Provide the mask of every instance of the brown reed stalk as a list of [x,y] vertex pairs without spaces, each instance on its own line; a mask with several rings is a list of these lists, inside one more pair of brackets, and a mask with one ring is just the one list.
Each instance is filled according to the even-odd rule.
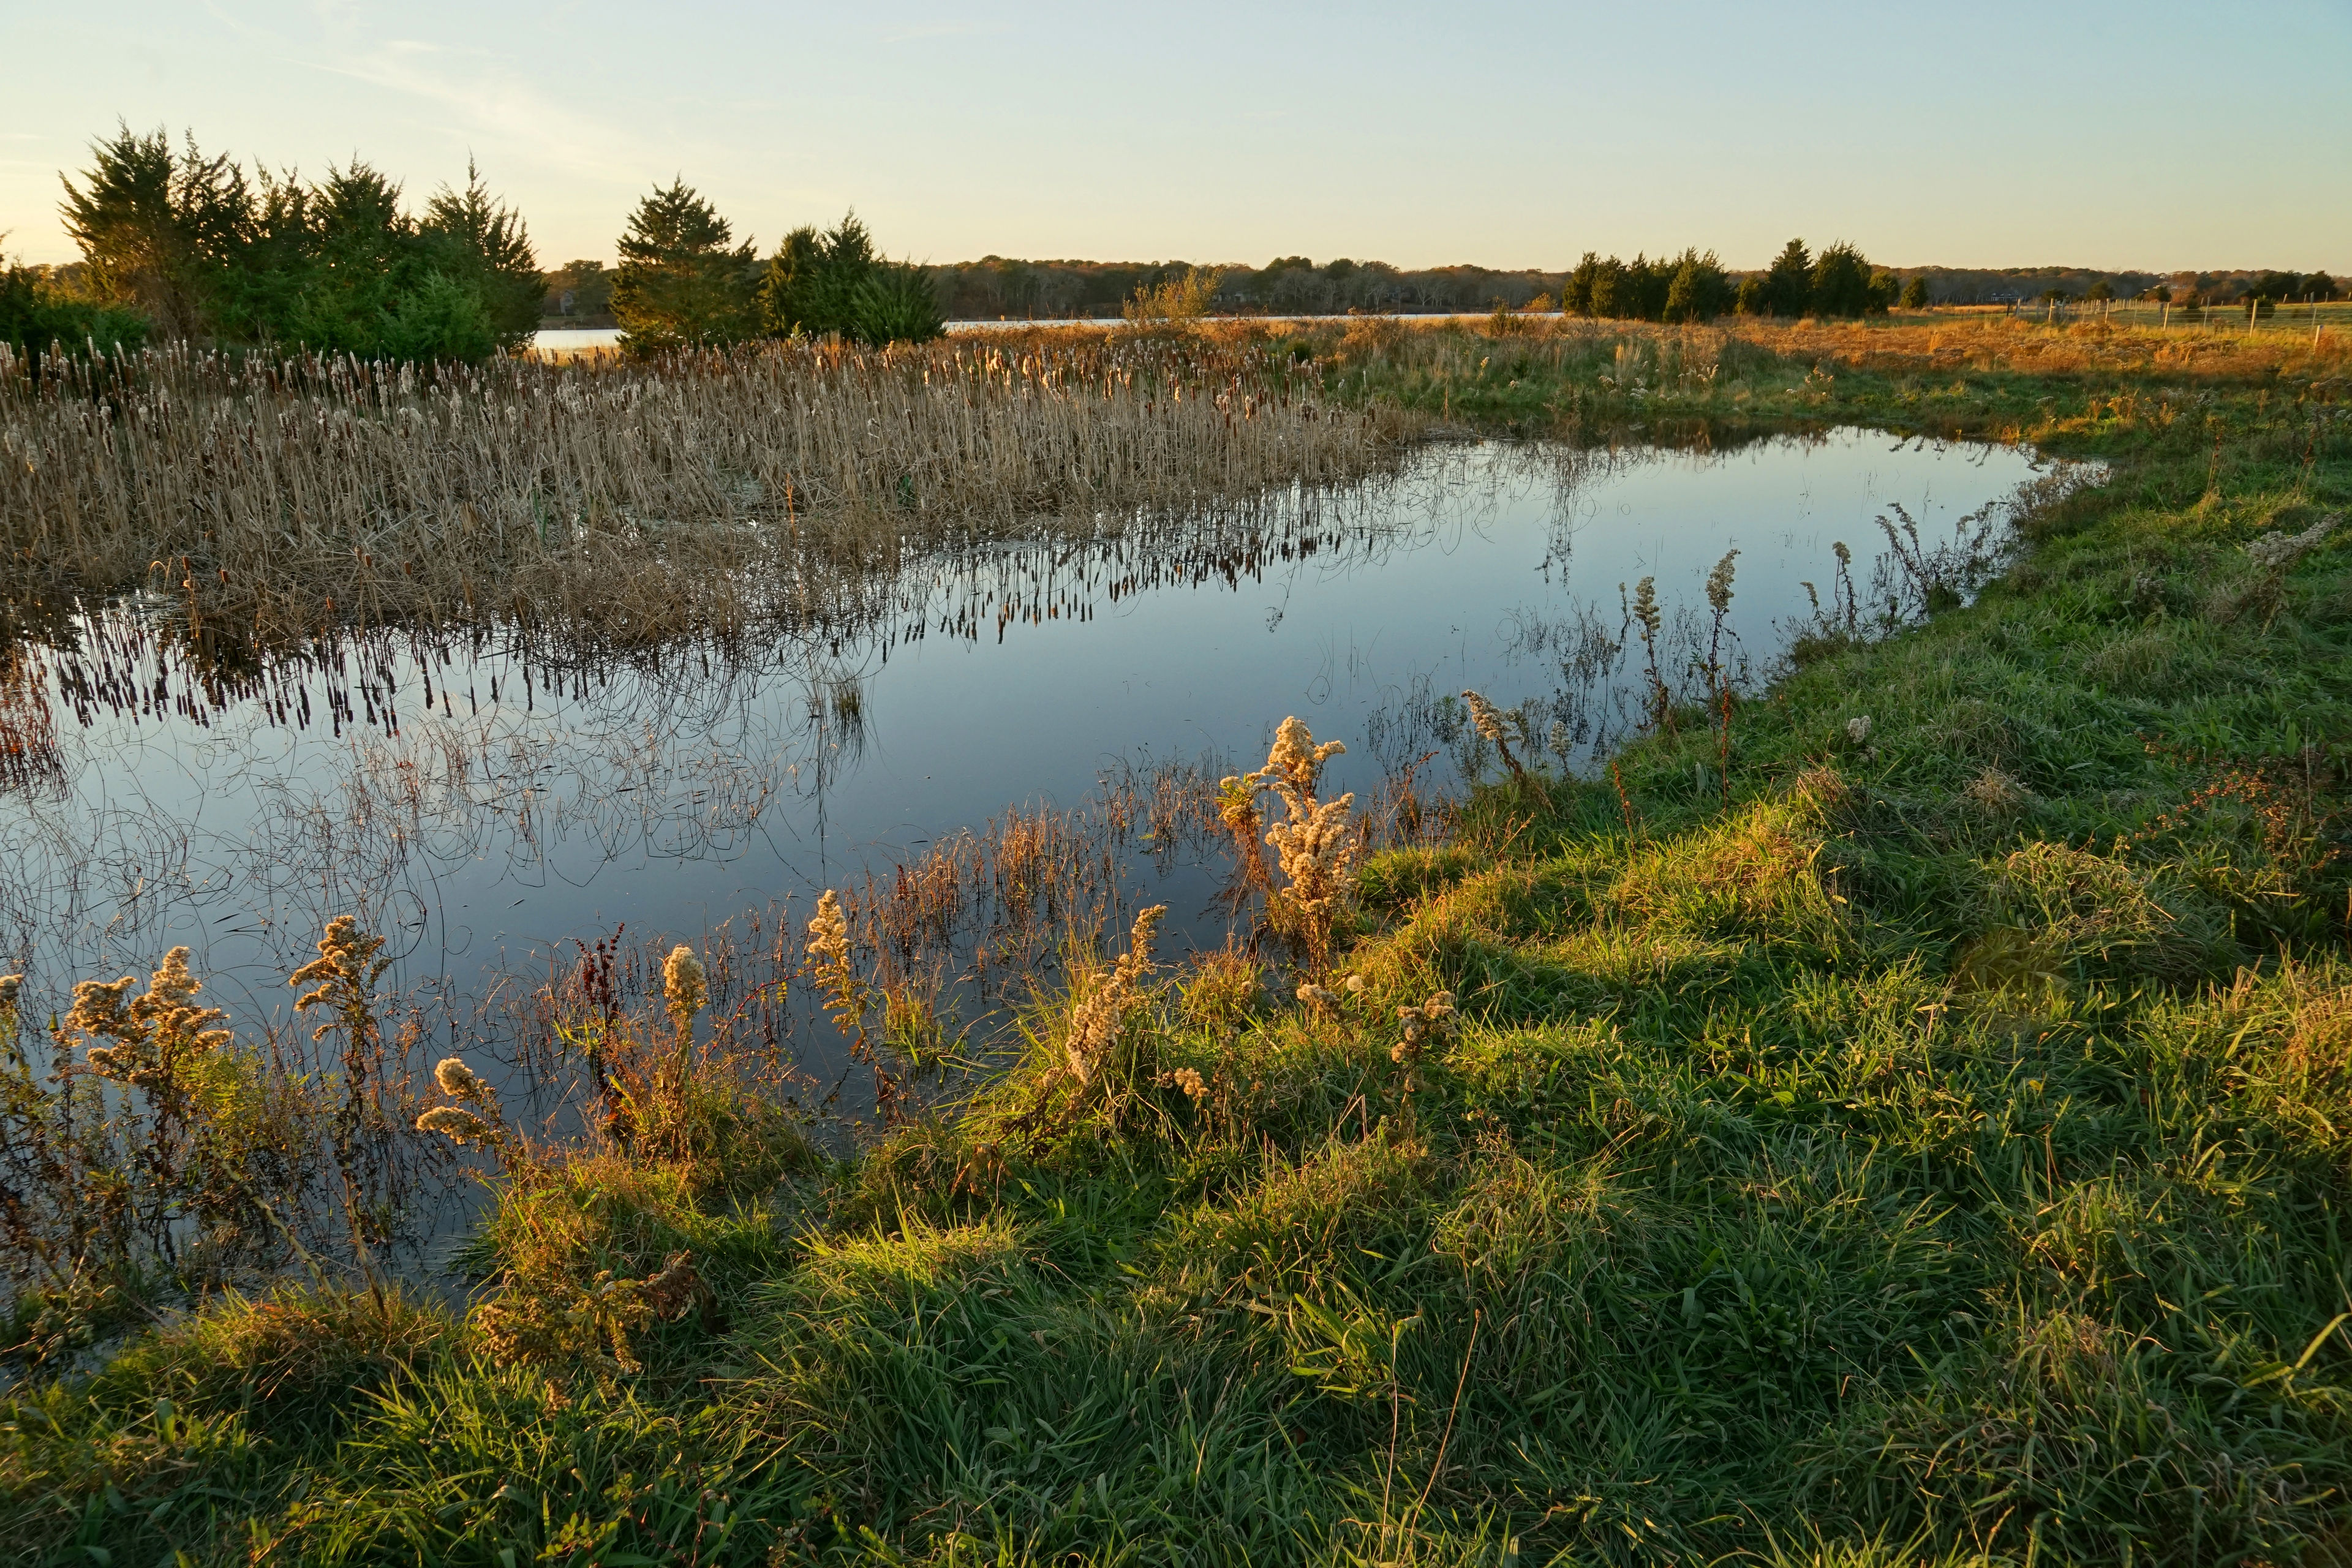
[[1399,410],[1345,411],[1286,384],[1270,354],[1208,341],[1129,338],[1029,347],[957,342],[871,353],[802,343],[689,353],[647,361],[551,363],[524,359],[427,370],[331,358],[235,358],[181,344],[34,367],[0,350],[0,598],[29,605],[145,583],[183,601],[192,637],[231,626],[282,637],[389,620],[446,626],[563,622],[614,643],[643,643],[682,630],[731,631],[798,608],[856,602],[879,570],[940,544],[1063,531],[1084,539],[1293,487],[1348,484],[1391,460],[1419,420]]

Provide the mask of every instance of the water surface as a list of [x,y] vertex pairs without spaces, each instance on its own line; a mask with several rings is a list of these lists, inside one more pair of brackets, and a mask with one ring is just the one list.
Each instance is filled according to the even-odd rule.
[[[258,683],[206,681],[125,624],[95,624],[82,647],[43,650],[34,668],[57,738],[47,766],[0,795],[0,967],[25,969],[35,1008],[61,1004],[74,979],[145,970],[173,943],[187,943],[219,1001],[245,1023],[288,1013],[285,981],[331,915],[350,911],[394,938],[399,984],[436,984],[458,1000],[546,977],[624,921],[634,938],[688,941],[754,910],[803,919],[816,891],[878,874],[1015,804],[1072,805],[1111,775],[1160,760],[1249,766],[1288,713],[1349,747],[1331,778],[1360,792],[1423,756],[1422,784],[1454,788],[1485,764],[1445,699],[1467,687],[1521,714],[1552,765],[1577,768],[1640,719],[1624,653],[1627,595],[1654,577],[1673,645],[1685,657],[1706,629],[1705,577],[1737,549],[1727,648],[1753,678],[1769,668],[1812,584],[1829,597],[1842,541],[1863,588],[1885,543],[1874,521],[1899,507],[1932,540],[2036,476],[2031,453],[1844,430],[1713,451],[1487,445],[1431,447],[1399,478],[1339,496],[1276,498],[1278,522],[1241,542],[1156,559],[1103,542],[937,558],[906,574],[887,622],[837,637],[822,627],[754,649],[673,648],[632,661],[564,664],[499,645],[432,650],[395,638],[352,649],[334,665],[265,671]],[[1210,874],[1167,864],[1173,941],[1223,939]]]

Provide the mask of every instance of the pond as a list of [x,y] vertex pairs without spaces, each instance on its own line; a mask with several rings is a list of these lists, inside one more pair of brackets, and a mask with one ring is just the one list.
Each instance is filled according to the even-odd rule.
[[[1214,854],[1182,837],[1152,802],[1257,763],[1286,714],[1349,747],[1328,776],[1368,804],[1408,772],[1423,794],[1454,791],[1491,764],[1454,699],[1468,688],[1517,712],[1531,751],[1551,766],[1576,770],[1642,721],[1631,598],[1654,578],[1668,676],[1682,682],[1712,626],[1705,580],[1735,550],[1723,663],[1752,684],[1771,670],[1794,624],[1848,597],[1864,615],[1890,541],[1878,521],[1915,526],[1922,548],[1986,524],[2041,469],[2031,452],[1843,429],[1710,450],[1465,443],[1430,446],[1398,476],[1346,494],[1279,496],[1247,538],[1002,549],[934,558],[908,572],[856,626],[751,648],[683,647],[632,660],[563,660],[515,645],[362,638],[328,659],[236,674],[186,668],[131,610],[84,623],[78,646],[37,649],[10,700],[46,737],[39,762],[0,788],[0,968],[25,969],[28,1016],[62,1007],[75,979],[144,971],[178,942],[239,1025],[290,1016],[286,982],[331,916],[349,912],[392,938],[398,987],[435,997],[444,1026],[460,1036],[625,924],[630,943],[737,942],[787,968],[817,891],[864,885],[1018,806],[1035,811],[1118,796],[1098,858],[1126,899],[1167,901],[1172,949],[1226,939]],[[839,1067],[839,1040],[801,1038],[802,1066],[822,1078]],[[1836,546],[1853,554],[1843,592]]]

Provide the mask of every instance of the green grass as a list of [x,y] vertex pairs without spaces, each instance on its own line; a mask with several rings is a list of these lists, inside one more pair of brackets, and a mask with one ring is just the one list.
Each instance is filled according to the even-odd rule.
[[[526,1262],[534,1290],[654,1270],[673,1245],[697,1248],[712,1310],[641,1329],[634,1373],[588,1354],[543,1366],[486,1355],[478,1326],[364,1297],[234,1302],[139,1341],[100,1373],[22,1389],[0,1430],[0,1536],[23,1562],[654,1562],[2168,1563],[2334,1562],[2352,1517],[2352,963],[2346,961],[2345,772],[2352,701],[2352,576],[2340,534],[2274,580],[2241,546],[2352,506],[2343,363],[1928,367],[1806,363],[1785,336],[1732,349],[1733,373],[1655,398],[1598,384],[1599,350],[1494,370],[1521,345],[1453,331],[1334,367],[1361,386],[1493,425],[1756,416],[2013,432],[2115,465],[2110,481],[2031,517],[2024,558],[1977,602],[1883,642],[1832,637],[1733,720],[1728,809],[1705,714],[1622,755],[1635,828],[1608,783],[1470,802],[1455,844],[1367,866],[1349,971],[1366,988],[1334,1012],[1166,1005],[1087,1086],[1053,1076],[1063,1007],[1042,1010],[1035,1054],[961,1113],[904,1129],[859,1162],[748,1195],[585,1165],[509,1194],[483,1256]],[[1418,1067],[1394,1061],[1396,1009],[1447,988],[1460,1016]],[[1186,1066],[1211,1085],[1197,1100],[1161,1081]]]

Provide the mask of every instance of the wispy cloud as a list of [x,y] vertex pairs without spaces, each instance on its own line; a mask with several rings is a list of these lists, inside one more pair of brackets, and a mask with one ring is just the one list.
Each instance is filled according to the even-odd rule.
[[448,110],[456,128],[502,142],[549,165],[575,174],[608,178],[638,162],[642,150],[630,139],[616,132],[609,121],[583,114],[545,92],[485,52],[394,38],[327,60],[310,62],[315,68],[425,101]]
[[1006,33],[1011,30],[1009,26],[1002,23],[954,22],[950,21],[919,25],[888,30],[882,34],[881,42],[891,45],[940,38],[974,37]]

